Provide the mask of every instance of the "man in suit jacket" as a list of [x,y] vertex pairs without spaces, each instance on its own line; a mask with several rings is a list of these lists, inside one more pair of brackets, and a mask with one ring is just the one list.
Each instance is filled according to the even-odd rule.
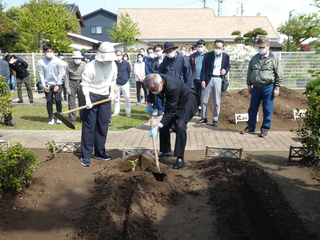
[[213,116],[213,126],[218,128],[218,119],[220,111],[221,89],[222,81],[226,76],[230,69],[230,65],[229,60],[230,58],[228,54],[222,52],[224,47],[224,40],[216,40],[214,44],[214,51],[207,53],[204,57],[202,65],[201,76],[201,86],[204,90],[202,94],[201,105],[201,120],[196,123],[200,124],[203,123],[207,123],[207,106],[211,91],[212,92],[214,105]]
[[190,87],[178,78],[163,74],[150,74],[145,78],[145,83],[150,92],[148,101],[147,110],[148,113],[152,113],[152,104],[154,95],[158,96],[166,102],[164,114],[158,125],[153,128],[150,132],[150,137],[156,137],[159,130],[160,134],[160,153],[159,158],[168,157],[172,156],[170,137],[170,129],[173,124],[176,124],[176,138],[174,154],[177,159],[172,169],[178,169],[184,166],[184,154],[187,138],[187,124],[192,118],[197,110],[197,105],[195,93]]

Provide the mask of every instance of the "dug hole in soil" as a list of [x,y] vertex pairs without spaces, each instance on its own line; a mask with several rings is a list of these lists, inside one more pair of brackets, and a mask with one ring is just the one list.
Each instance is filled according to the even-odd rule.
[[[319,239],[319,221],[312,226],[308,218],[301,219],[301,215],[284,196],[282,189],[289,186],[277,183],[276,178],[265,171],[271,168],[268,161],[279,171],[286,169],[300,169],[296,164],[283,164],[287,160],[283,157],[261,155],[262,162],[259,162],[259,154],[245,160],[239,160],[228,158],[204,159],[204,151],[186,151],[186,166],[180,170],[172,170],[173,158],[162,159],[160,163],[161,173],[165,174],[163,181],[157,181],[153,173],[157,171],[154,160],[142,155],[141,160],[135,171],[131,171],[131,166],[127,159],[121,159],[122,153],[116,149],[107,151],[115,159],[107,162],[92,159],[92,166],[88,168],[82,167],[79,162],[79,154],[67,153],[56,154],[54,158],[49,160],[49,153],[47,149],[33,149],[36,153],[39,161],[46,162],[35,170],[31,185],[17,196],[5,195],[0,202],[0,238],[13,240],[22,239],[86,239],[90,240],[129,239],[218,239]],[[248,109],[249,99],[244,90],[237,93],[223,93],[221,115],[219,125],[228,129],[235,130],[240,127],[232,123],[231,111],[238,113],[239,109]],[[295,107],[306,108],[305,98],[296,102],[302,105],[291,107],[298,98],[296,92],[291,92],[283,101],[288,105],[275,106],[273,128],[278,129],[277,123],[281,122],[280,130],[289,130],[298,126],[292,120],[292,111]],[[314,185],[313,196],[319,197],[319,185]],[[286,173],[288,179],[301,177]],[[320,209],[317,203],[314,212],[319,213]],[[305,173],[309,169],[301,169]],[[286,113],[284,109],[290,109]],[[134,156],[131,160],[138,158]]]

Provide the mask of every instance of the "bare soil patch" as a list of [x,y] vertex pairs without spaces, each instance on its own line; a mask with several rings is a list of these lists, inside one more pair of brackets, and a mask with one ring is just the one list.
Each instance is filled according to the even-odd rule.
[[[238,160],[226,158],[205,160],[202,151],[187,151],[187,166],[178,172],[171,169],[174,159],[169,158],[160,163],[161,172],[166,174],[164,181],[157,181],[153,175],[155,168],[154,161],[146,158],[144,163],[133,172],[129,170],[128,161],[120,158],[121,152],[113,150],[108,153],[118,158],[108,162],[93,160],[92,167],[86,168],[81,166],[77,155],[66,153],[57,154],[55,158],[47,161],[49,152],[45,149],[33,149],[41,161],[47,162],[37,169],[30,187],[18,196],[6,196],[0,202],[0,239],[49,239],[172,239],[318,239],[316,228],[320,225],[308,226],[306,219],[301,220],[297,212],[286,199],[278,184],[254,161]],[[319,206],[314,211],[320,212]],[[307,200],[304,204],[308,206]]]

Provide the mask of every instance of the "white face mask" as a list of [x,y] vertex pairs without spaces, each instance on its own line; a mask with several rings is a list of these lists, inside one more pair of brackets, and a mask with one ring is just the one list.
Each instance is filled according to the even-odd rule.
[[78,65],[80,65],[81,61],[81,59],[74,59],[74,63]]
[[169,53],[166,55],[170,58],[174,58],[175,56],[175,52],[174,51]]
[[121,61],[122,59],[122,57],[121,56],[117,56],[117,61]]
[[13,58],[12,60],[9,61],[10,64],[13,64],[14,62]]
[[185,50],[181,50],[181,54],[184,55],[186,54]]
[[124,60],[128,60],[128,58],[126,57],[123,58]]
[[59,57],[62,61],[64,58],[63,56],[59,56]]
[[163,54],[163,52],[161,51],[157,52],[156,51],[156,55],[159,57],[161,57]]
[[199,53],[203,53],[204,52],[204,48],[202,47],[198,47],[197,50]]
[[260,48],[259,47],[258,52],[260,55],[265,55],[267,53],[267,49],[265,48]]
[[52,57],[53,59],[54,53],[48,52],[50,53],[46,53],[46,58],[51,59]]
[[220,49],[214,49],[215,54],[218,56],[220,56],[222,54],[222,50]]
[[147,55],[151,58],[154,58],[154,54],[152,53],[151,53]]

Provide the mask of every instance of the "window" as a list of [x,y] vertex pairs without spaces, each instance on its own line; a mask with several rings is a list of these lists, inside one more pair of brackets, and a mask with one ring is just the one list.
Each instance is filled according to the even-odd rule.
[[90,31],[92,35],[101,35],[102,33],[102,26],[91,26]]

